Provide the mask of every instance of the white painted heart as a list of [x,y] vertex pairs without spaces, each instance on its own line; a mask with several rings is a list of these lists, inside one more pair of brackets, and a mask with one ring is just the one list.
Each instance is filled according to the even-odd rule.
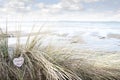
[[15,66],[20,67],[22,66],[24,62],[24,58],[20,56],[21,57],[15,58],[14,57],[13,62]]

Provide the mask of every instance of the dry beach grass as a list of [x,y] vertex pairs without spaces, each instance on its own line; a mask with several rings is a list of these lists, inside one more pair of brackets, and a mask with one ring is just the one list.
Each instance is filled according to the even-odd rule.
[[[70,70],[63,67],[55,63],[51,60],[47,59],[43,52],[39,50],[39,44],[41,43],[38,43],[40,39],[37,34],[32,40],[31,37],[31,33],[28,37],[27,41],[25,45],[21,45],[19,40],[20,36],[19,32],[17,36],[18,40],[16,44],[16,47],[13,47],[14,49],[13,53],[12,58],[10,58],[8,48],[9,48],[8,45],[7,38],[9,37],[5,36],[2,36],[1,38],[1,42],[0,40],[1,44],[0,44],[1,46],[0,51],[1,55],[0,53],[1,60],[0,73],[1,71],[0,75],[0,79],[3,80],[80,80],[82,79],[75,74],[75,73]],[[25,60],[23,65],[21,66],[23,67],[18,67],[13,64],[13,59],[16,58],[20,57],[21,55],[24,59]],[[2,35],[6,34],[8,33],[3,33],[1,32]],[[40,32],[40,31],[41,30],[37,31]]]
[[119,80],[120,78],[120,58],[119,60],[120,55],[119,54],[120,52],[113,52],[97,51],[83,49],[81,50],[74,50],[70,48],[69,49],[67,48],[57,48],[50,46],[44,49],[46,50],[43,50],[49,52],[49,54],[56,62],[65,67],[66,67],[71,70],[75,72],[78,76],[82,78],[82,80]]
[[[6,32],[5,33],[1,31],[1,35],[4,35],[0,37],[0,80],[120,80],[120,61],[119,56],[120,58],[120,52],[115,52],[95,51],[83,49],[81,50],[63,47],[56,47],[49,45],[48,46],[43,48],[39,45],[41,45],[41,42],[39,42],[41,38],[37,35],[33,37],[30,36],[33,34],[29,34],[28,38],[25,45],[21,45],[19,39],[21,34],[16,34],[18,39],[18,40],[15,46],[13,47],[14,49],[12,57],[10,57],[7,43]],[[15,66],[13,63],[13,59],[16,58],[20,57],[21,56],[21,54],[24,59],[24,64],[20,67]],[[41,28],[38,32],[39,34],[40,32]]]

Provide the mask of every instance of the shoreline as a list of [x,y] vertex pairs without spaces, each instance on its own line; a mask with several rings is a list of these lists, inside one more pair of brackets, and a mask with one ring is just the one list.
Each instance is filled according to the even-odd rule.
[[[102,50],[104,51],[105,50],[110,51],[109,50],[111,51],[113,48],[113,52],[114,51],[118,49],[120,52],[119,46],[120,48],[119,44],[120,45],[119,41],[120,39],[119,40],[120,35],[118,34],[108,34],[105,38],[101,38],[98,36],[91,35],[91,33],[87,34],[84,32],[85,33],[81,33],[81,31],[79,36],[79,32],[74,34],[75,33],[56,33],[49,31],[45,31],[47,32],[33,33],[32,32],[31,37],[35,37],[33,36],[37,35],[41,37],[42,46],[52,45],[58,47],[62,47],[63,45],[61,44],[66,44],[64,45],[69,47],[70,46],[74,48],[82,49],[86,48],[96,50],[102,49],[103,47],[106,48]],[[28,33],[26,34],[24,34],[20,35],[22,43],[25,43],[26,40],[28,35],[31,35]],[[13,45],[17,39],[14,35],[14,37],[10,37],[9,40],[9,44],[11,44],[11,41]],[[117,48],[114,48],[115,47]]]

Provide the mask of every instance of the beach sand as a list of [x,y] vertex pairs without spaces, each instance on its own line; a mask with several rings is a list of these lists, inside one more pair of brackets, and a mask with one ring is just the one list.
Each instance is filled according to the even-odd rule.
[[120,39],[120,34],[109,34],[107,35],[109,39],[110,38]]

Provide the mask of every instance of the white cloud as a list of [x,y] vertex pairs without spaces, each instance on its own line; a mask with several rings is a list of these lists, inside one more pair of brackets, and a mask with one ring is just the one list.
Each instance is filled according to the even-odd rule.
[[94,2],[105,1],[103,0],[83,0],[81,1],[88,2]]
[[82,10],[83,8],[82,3],[81,5],[80,0],[62,0],[60,3],[63,9],[68,10]]
[[52,4],[46,4],[42,2],[36,3],[35,0],[3,0],[6,1],[2,4],[1,2],[2,7],[1,5],[0,10],[0,16],[6,15],[12,19],[16,18],[21,19],[17,16],[23,16],[25,20],[35,19],[50,20],[74,20],[87,21],[92,20],[90,21],[97,20],[102,20],[100,21],[105,20],[119,20],[120,16],[119,12],[116,13],[116,15],[114,15],[114,12],[109,12],[108,10],[108,13],[104,12],[98,12],[98,13],[93,10],[89,12],[85,11],[84,8],[85,5],[82,4],[83,2],[88,3],[97,2],[106,1],[104,0],[61,0],[60,2]]
[[44,8],[45,8],[45,4],[41,2],[42,3],[39,3],[35,6],[41,9]]
[[42,13],[47,14],[58,14],[65,11],[79,11],[83,9],[82,5],[79,3],[77,3],[77,0],[76,1],[72,0],[74,1],[67,0],[63,0],[59,2],[60,3],[45,5],[47,4],[42,3],[38,3],[37,6],[41,14],[44,14]]
[[82,1],[83,2],[89,3],[92,2],[105,1],[103,0],[61,0],[61,1],[55,4],[50,4],[48,5],[47,3],[47,5],[43,3],[38,3],[37,6],[38,8],[42,9],[41,14],[43,10],[44,13],[44,11],[50,13],[57,13],[61,11],[61,12],[64,11],[80,11],[84,10],[84,5],[82,5]]
[[1,2],[2,7],[0,7],[0,11],[7,14],[18,13],[26,12],[31,10],[31,6],[29,5],[32,5],[27,3],[29,3],[33,0],[11,0],[7,1],[9,0],[4,0],[4,1],[3,5]]
[[[53,4],[46,4],[42,2],[37,3],[33,0],[4,0],[5,3],[3,3],[1,9],[0,7],[0,11],[8,14],[19,13],[23,13],[24,15],[24,12],[35,12],[39,13],[38,12],[42,14],[43,13],[45,14],[49,13],[47,14],[52,13],[52,14],[55,13],[59,13],[61,10],[61,12],[64,11],[80,11],[84,9],[84,7],[81,2],[84,1],[84,2],[88,2],[101,1],[99,0],[61,0],[60,2]],[[34,8],[35,6],[35,10]]]
[[120,10],[119,10],[114,13],[113,14],[112,19],[116,21],[120,21]]

